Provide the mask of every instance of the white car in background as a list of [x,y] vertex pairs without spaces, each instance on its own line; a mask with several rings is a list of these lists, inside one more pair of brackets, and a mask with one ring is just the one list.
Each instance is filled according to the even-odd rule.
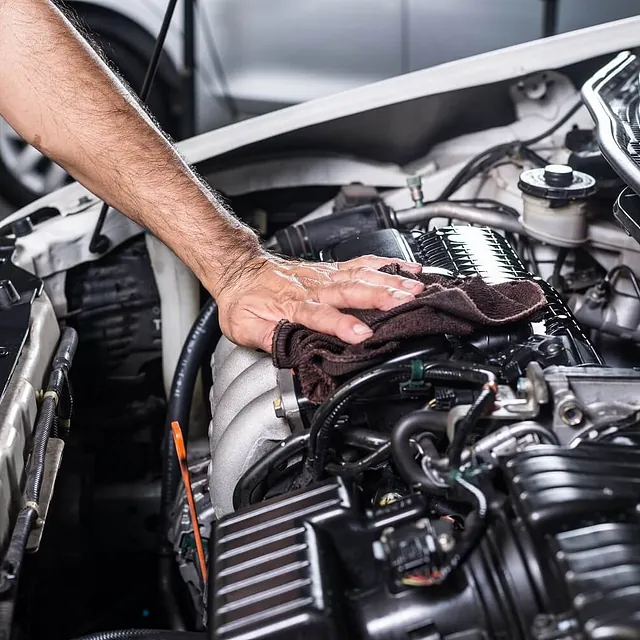
[[[196,5],[196,112],[195,133],[200,133],[253,116],[412,71],[534,39],[542,36],[544,0],[451,0],[445,4],[431,0],[225,0],[197,0]],[[66,4],[75,10],[132,87],[139,91],[168,0],[66,0]],[[65,172],[29,146],[4,122],[0,119],[0,195],[18,207],[63,185],[69,179]],[[180,2],[170,29],[149,106],[162,126],[175,137],[180,139],[181,73],[183,56],[182,7]],[[636,0],[560,0],[557,29],[562,32],[634,15],[639,11]]]

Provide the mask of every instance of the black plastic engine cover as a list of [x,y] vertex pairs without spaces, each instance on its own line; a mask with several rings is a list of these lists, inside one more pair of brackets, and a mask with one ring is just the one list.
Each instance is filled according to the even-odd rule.
[[522,454],[507,464],[505,470],[511,485],[513,503],[541,551],[540,558],[545,559],[544,549],[549,548],[548,558],[553,560],[549,575],[562,576],[562,582],[548,581],[548,585],[563,585],[563,591],[557,591],[553,600],[557,613],[563,613],[562,608],[569,609],[577,621],[583,637],[592,640],[611,640],[623,638],[640,638],[640,558],[640,452],[629,447],[590,443],[573,450],[544,446]]
[[328,640],[340,637],[333,611],[335,600],[343,594],[332,593],[324,557],[320,554],[316,537],[310,523],[317,517],[349,509],[351,503],[340,482],[332,481],[285,497],[277,498],[256,507],[224,518],[216,525],[214,545],[210,552],[212,560],[210,597],[208,606],[210,614],[209,627],[213,638],[224,640],[239,638],[266,638]]
[[640,452],[626,447],[593,443],[574,450],[542,445],[520,454],[501,466],[509,493],[505,509],[497,511],[482,542],[443,586],[427,588],[393,588],[382,561],[374,551],[374,542],[388,526],[398,528],[423,516],[425,502],[415,495],[365,514],[344,483],[336,478],[256,505],[218,521],[210,554],[209,629],[212,640],[265,639],[335,639],[398,640],[415,639],[486,640],[543,640],[554,639],[612,640],[640,638],[640,479]]
[[[466,568],[444,586],[428,590],[394,586],[388,564],[375,558],[374,545],[386,529],[417,521],[425,512],[425,498],[415,494],[388,506],[375,509],[364,515],[347,486],[338,478],[267,501],[225,517],[217,523],[210,548],[209,621],[210,637],[216,640],[264,639],[295,640],[443,640],[524,640],[539,603],[530,582],[520,578],[527,575],[526,560],[527,538],[519,540],[510,523],[503,519],[494,526]],[[516,585],[517,594],[505,585]]]

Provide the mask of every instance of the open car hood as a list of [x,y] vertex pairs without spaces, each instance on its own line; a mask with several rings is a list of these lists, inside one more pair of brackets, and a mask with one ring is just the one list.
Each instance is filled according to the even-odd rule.
[[[207,164],[210,172],[243,162],[249,157],[263,157],[301,150],[354,156],[372,161],[402,165],[425,155],[431,146],[442,140],[464,133],[506,124],[511,117],[507,88],[515,79],[550,69],[562,69],[578,86],[605,61],[617,52],[640,45],[640,16],[518,45],[429,68],[274,112],[203,134],[179,143],[179,149],[191,164]],[[57,207],[63,215],[87,208],[97,199],[79,185],[72,184],[42,198],[13,214],[8,221],[44,207]]]

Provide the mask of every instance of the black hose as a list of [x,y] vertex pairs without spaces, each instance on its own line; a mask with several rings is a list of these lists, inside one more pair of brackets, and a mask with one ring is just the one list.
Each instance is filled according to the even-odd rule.
[[343,433],[344,444],[350,446],[371,451],[374,451],[388,442],[389,442],[389,437],[384,434],[364,428],[350,428]]
[[410,364],[386,364],[368,370],[359,374],[339,387],[319,408],[314,415],[311,424],[306,468],[307,468],[317,480],[324,471],[324,466],[332,427],[337,419],[355,398],[357,393],[367,389],[384,379],[400,374],[406,377],[410,372]]
[[11,596],[17,584],[29,536],[40,515],[40,507],[39,502],[43,479],[47,445],[53,428],[58,406],[64,393],[69,391],[68,374],[76,351],[78,340],[76,330],[67,327],[63,332],[52,361],[52,367],[43,399],[34,428],[34,438],[25,485],[24,505],[18,513],[7,550],[0,565],[0,597],[5,598],[0,623],[0,633],[9,632],[13,611],[13,600]]
[[171,552],[171,549],[163,542],[162,547],[160,551],[158,577],[160,598],[164,608],[165,621],[170,625],[172,630],[184,631],[186,627],[175,593],[173,577],[175,569],[175,559]]
[[165,425],[165,436],[162,481],[161,514],[164,518],[163,527],[166,523],[168,516],[173,506],[180,479],[180,472],[172,436],[171,425],[173,421],[179,422],[186,442],[188,442],[189,420],[194,390],[203,359],[215,346],[221,335],[219,327],[216,302],[210,298],[200,312],[186,339],[177,362],[168,401]]
[[334,475],[349,477],[357,477],[365,471],[373,468],[386,460],[391,454],[391,443],[387,442],[371,453],[358,461],[354,462],[328,463],[326,466],[326,471]]
[[484,385],[478,397],[472,405],[467,414],[460,420],[456,426],[455,432],[447,453],[450,468],[455,469],[460,466],[461,455],[468,437],[477,423],[479,419],[486,415],[494,404],[497,392],[497,388],[494,382],[490,381]]
[[128,629],[124,630],[119,630],[99,632],[83,636],[76,640],[128,640],[132,639],[143,640],[203,640],[207,637],[206,633],[186,632],[159,630],[135,629]]
[[569,249],[563,247],[559,249],[555,259],[551,279],[551,284],[561,295],[564,290],[561,274],[562,269],[567,258],[568,257]]
[[176,420],[181,426],[185,442],[188,442],[189,422],[192,400],[197,379],[203,359],[215,346],[221,334],[219,327],[216,302],[210,298],[200,312],[185,341],[177,363],[168,400],[165,428],[160,511],[160,563],[159,570],[160,590],[166,611],[170,614],[170,622],[176,629],[184,628],[177,604],[173,601],[172,548],[167,539],[167,532],[170,526],[169,519],[180,481],[180,471],[172,436],[171,423]]
[[443,495],[447,489],[438,485],[424,473],[419,463],[415,458],[415,451],[411,443],[412,439],[422,434],[434,432],[439,433],[443,432],[442,426],[432,423],[430,412],[423,410],[418,410],[405,415],[397,422],[392,431],[391,438],[391,448],[394,462],[399,475],[412,487],[418,487],[430,494],[436,494]]
[[310,435],[308,431],[300,434],[290,436],[277,445],[245,472],[236,485],[233,495],[234,511],[260,501],[266,493],[265,482],[270,473],[278,467],[284,465],[292,457],[301,453],[307,447]]
[[[357,392],[361,392],[383,379],[397,375],[407,376],[410,371],[410,364],[388,363],[364,372],[344,384],[328,399],[320,406],[312,420],[307,461],[305,467],[306,471],[314,479],[319,479],[323,475],[332,430],[336,422],[355,398]],[[494,374],[471,364],[454,362],[436,362],[422,363],[422,376],[425,381],[440,382],[464,382],[476,385],[495,380]]]

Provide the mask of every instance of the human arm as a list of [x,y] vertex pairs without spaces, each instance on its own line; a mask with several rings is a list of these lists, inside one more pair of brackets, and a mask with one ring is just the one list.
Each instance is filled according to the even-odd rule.
[[27,141],[64,167],[77,180],[116,209],[144,226],[172,249],[195,274],[218,302],[222,328],[233,341],[270,350],[270,337],[277,322],[283,317],[340,337],[349,342],[358,342],[369,335],[355,318],[338,312],[338,308],[360,307],[386,309],[406,301],[421,290],[421,284],[374,271],[385,262],[374,258],[338,265],[320,265],[286,262],[264,253],[255,234],[234,217],[217,196],[198,179],[134,97],[49,0],[0,0],[0,113]]

